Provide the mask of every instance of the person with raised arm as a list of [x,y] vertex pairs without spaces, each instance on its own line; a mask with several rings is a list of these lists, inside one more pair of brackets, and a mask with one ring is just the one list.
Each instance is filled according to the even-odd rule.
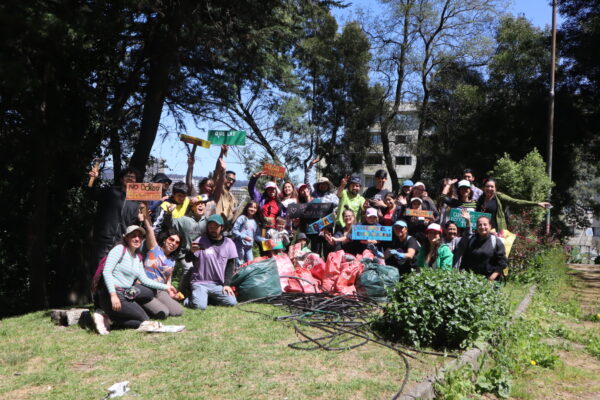
[[[366,208],[367,203],[364,197],[360,195],[361,181],[359,177],[351,177],[347,175],[341,181],[337,191],[337,195],[340,199],[338,209],[343,211],[347,206],[353,213],[357,221],[360,220],[362,216],[362,211]],[[338,210],[337,224],[341,227],[345,226],[343,215]],[[347,185],[349,189],[345,189]]]
[[[141,208],[144,215],[144,219],[143,223],[146,231],[146,237],[145,246],[148,250],[144,260],[144,269],[148,278],[161,283],[171,285],[172,277],[176,261],[175,256],[180,247],[181,241],[180,237],[177,231],[172,228],[164,229],[156,238],[147,210],[142,203]],[[183,307],[165,291],[153,289],[154,293],[154,298],[141,306],[154,318],[163,319],[169,316],[180,316],[183,312]]]
[[224,219],[224,227],[225,231],[229,230],[233,224],[238,202],[231,192],[231,188],[236,181],[236,175],[234,171],[226,170],[226,163],[224,159],[228,150],[228,145],[222,145],[220,154],[218,158],[213,176],[215,180],[215,188],[213,198],[216,204],[215,213],[221,215]]
[[[154,299],[154,292],[150,289],[164,290],[172,297],[177,297],[177,290],[169,284],[155,281],[149,278],[144,270],[142,259],[140,251],[145,233],[144,229],[137,225],[129,225],[125,231],[122,244],[117,244],[108,254],[101,275],[103,284],[98,290],[99,306],[113,322],[118,326],[135,329],[140,327],[144,322],[150,320],[142,305]],[[100,334],[108,333],[106,323],[107,319],[94,318],[96,328]],[[144,222],[145,217],[143,213],[138,213],[139,222]],[[134,284],[138,279],[142,284]]]
[[477,211],[491,214],[492,215],[490,220],[491,228],[496,230],[500,236],[504,235],[503,231],[507,229],[507,223],[503,206],[506,204],[520,206],[538,206],[544,208],[549,208],[553,206],[548,202],[540,202],[517,199],[511,197],[503,193],[497,191],[495,179],[489,178],[486,182],[484,188],[484,194],[477,200]]

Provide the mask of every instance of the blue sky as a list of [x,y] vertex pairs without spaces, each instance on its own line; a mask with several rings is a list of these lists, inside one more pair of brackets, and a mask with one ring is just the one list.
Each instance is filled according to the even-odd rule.
[[[173,127],[169,126],[169,121],[164,118],[162,122],[171,133],[164,141],[160,137],[156,140],[152,150],[152,156],[166,159],[169,167],[168,173],[185,174],[187,167],[187,153],[183,143],[177,139],[177,133]],[[536,26],[543,27],[551,25],[551,0],[516,0],[509,3],[507,12],[517,15],[523,15],[531,21]],[[214,169],[215,163],[219,153],[219,146],[212,146],[211,149],[197,148],[194,176],[205,176]],[[341,22],[351,19],[357,8],[376,9],[380,6],[376,0],[355,0],[347,2],[353,4],[346,9],[337,11],[334,13]],[[228,169],[234,170],[238,175],[238,179],[244,179],[246,175],[243,169],[243,165],[231,150],[226,160]],[[206,139],[208,130],[203,131],[196,128],[190,117],[187,134]],[[214,124],[203,127],[207,129],[224,129],[224,127]],[[558,20],[560,24],[560,15]]]

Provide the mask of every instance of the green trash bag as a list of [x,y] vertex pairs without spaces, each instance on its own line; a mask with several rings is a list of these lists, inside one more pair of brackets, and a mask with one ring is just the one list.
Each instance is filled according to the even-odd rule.
[[273,257],[269,259],[251,264],[243,268],[236,274],[232,277],[231,286],[235,286],[237,290],[237,299],[241,302],[263,297],[280,295],[282,292],[276,261]]
[[364,269],[362,273],[356,281],[355,286],[358,294],[368,297],[378,302],[384,302],[387,300],[386,295],[386,288],[395,285],[399,280],[399,272],[397,268],[378,264],[369,259],[360,260],[364,264]]

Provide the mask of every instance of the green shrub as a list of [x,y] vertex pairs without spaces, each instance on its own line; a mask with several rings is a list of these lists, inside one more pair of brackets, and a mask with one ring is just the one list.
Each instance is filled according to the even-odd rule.
[[461,273],[454,271],[443,271],[435,269],[425,269],[421,272],[412,274],[388,291],[388,303],[384,308],[384,312],[373,324],[374,329],[380,332],[388,339],[405,343],[418,347],[429,346],[436,348],[465,348],[476,340],[485,339],[501,325],[508,313],[506,297],[483,277],[468,273]]

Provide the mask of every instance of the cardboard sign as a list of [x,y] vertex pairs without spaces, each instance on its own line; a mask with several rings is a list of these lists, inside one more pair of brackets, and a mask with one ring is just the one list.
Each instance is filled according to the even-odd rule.
[[[456,223],[457,227],[462,228],[466,228],[466,220],[462,216],[462,208],[451,208],[449,214],[449,219]],[[473,231],[476,227],[477,219],[482,216],[487,217],[491,219],[492,215],[489,213],[484,213],[472,211],[469,211],[469,215],[471,223],[471,228]]]
[[415,217],[429,218],[433,219],[434,218],[433,213],[434,212],[430,210],[412,209],[406,209],[405,214],[406,216]]
[[210,148],[212,142],[198,138],[192,136],[181,134],[180,135],[180,140],[186,143],[191,144],[196,146],[200,146],[206,148]]
[[162,183],[145,183],[128,183],[126,191],[126,200],[139,201],[143,201],[162,200]]
[[388,241],[392,240],[392,226],[366,225],[354,225],[352,228],[352,240],[369,240]]
[[220,145],[224,144],[231,145],[245,145],[246,136],[246,132],[242,130],[208,130],[208,139],[212,144],[216,144]]
[[332,224],[334,223],[336,218],[336,214],[332,213],[314,222],[309,225],[308,226],[306,232],[308,234],[315,234],[319,232],[327,226]]
[[285,176],[286,168],[284,167],[272,164],[267,163],[265,164],[264,164],[262,172],[264,172],[268,175],[277,178],[285,178]]
[[284,249],[284,247],[281,241],[277,241],[270,239],[265,240],[261,241],[261,246],[263,251],[276,250]]
[[287,208],[287,214],[289,218],[299,218],[313,220],[322,218],[332,213],[334,207],[334,203],[303,203],[301,204],[296,203],[290,204]]

